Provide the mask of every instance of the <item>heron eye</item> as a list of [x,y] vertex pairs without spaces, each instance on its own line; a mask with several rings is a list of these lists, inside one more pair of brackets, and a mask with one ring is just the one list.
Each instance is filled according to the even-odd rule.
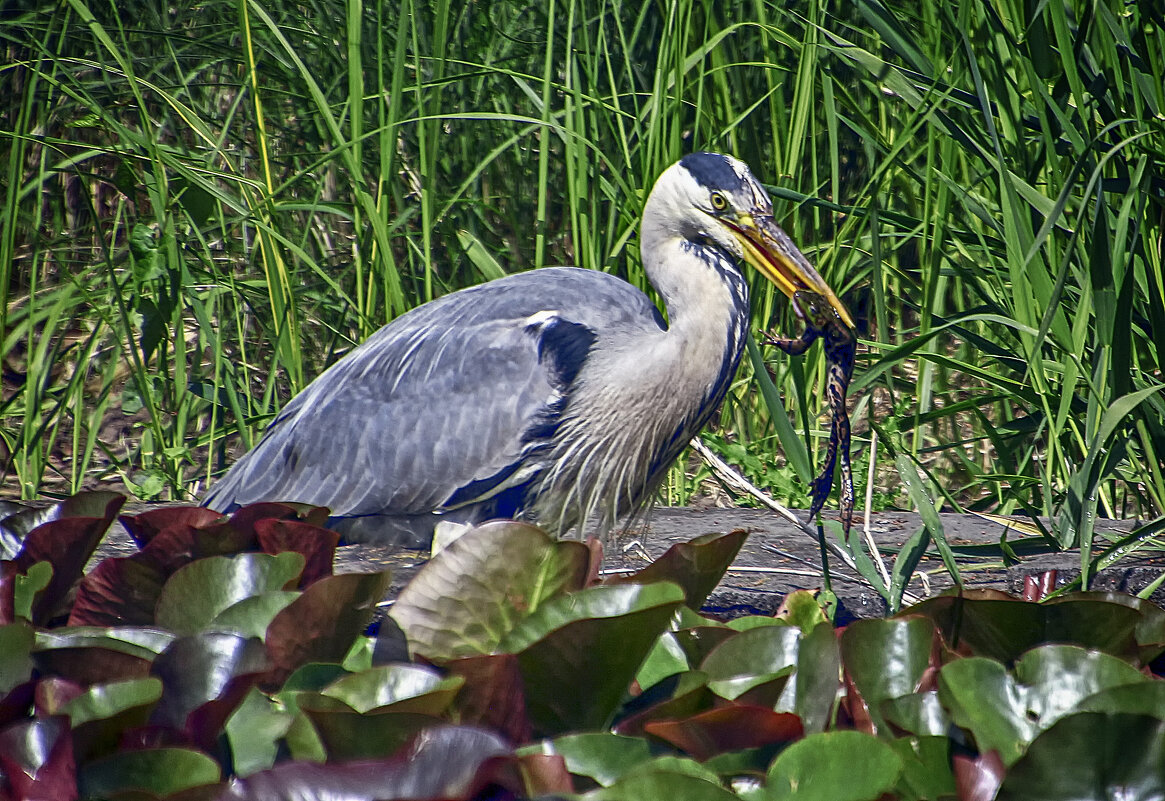
[[718,192],[713,192],[710,197],[711,204],[714,210],[721,211],[725,210],[728,206],[728,202],[724,195]]

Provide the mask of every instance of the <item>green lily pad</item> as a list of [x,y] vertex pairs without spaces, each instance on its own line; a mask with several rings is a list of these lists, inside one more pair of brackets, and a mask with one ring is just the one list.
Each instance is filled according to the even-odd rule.
[[151,707],[160,699],[162,692],[162,681],[152,677],[92,686],[65,704],[61,711],[69,716],[71,725],[75,728],[89,722],[109,718],[136,707]]
[[277,554],[248,553],[199,559],[178,569],[166,582],[159,597],[155,614],[156,623],[183,636],[205,630],[220,613],[247,598],[272,591],[285,590],[299,578],[304,566],[304,556],[294,552],[285,552]]
[[268,695],[252,687],[223,727],[229,744],[234,772],[239,776],[246,776],[273,766],[279,753],[282,738],[286,735],[295,716]]
[[773,801],[875,801],[895,786],[903,770],[902,761],[890,746],[873,736],[861,732],[846,730],[814,734],[791,745],[780,754],[769,769],[766,781],[766,798]]
[[903,771],[899,781],[898,794],[903,798],[937,799],[956,796],[957,789],[951,766],[951,741],[945,736],[901,737],[893,740],[888,743],[902,761]]
[[1108,600],[1095,594],[1082,594],[1042,603],[1026,602],[980,591],[965,591],[964,597],[942,596],[925,601],[906,610],[903,614],[920,614],[932,619],[947,643],[961,653],[991,658],[1010,665],[1025,652],[1043,643],[1071,644],[1102,651],[1125,659],[1136,660],[1140,654],[1137,631],[1145,615],[1138,607]]
[[[719,695],[729,700],[735,699],[754,687],[791,676],[796,667],[801,630],[793,626],[781,625],[751,629],[726,640],[714,649],[701,664],[700,669],[709,676],[708,686]],[[780,708],[788,711],[792,711],[792,699],[791,695]]]
[[1110,801],[1117,799],[1132,801],[1152,801],[1165,797],[1165,722],[1158,717],[1134,714],[1085,712],[1064,717],[1038,736],[1023,756],[1007,771],[995,801]]
[[973,733],[981,751],[996,749],[1007,766],[1013,764],[1037,735],[1065,715],[1071,713],[1082,700],[1106,688],[1147,681],[1139,671],[1114,656],[1073,646],[1045,645],[1028,652],[1016,664],[1013,678],[999,662],[979,657],[959,659],[945,665],[939,675],[939,695],[955,722]]
[[642,801],[646,799],[666,799],[670,801],[738,801],[736,795],[721,787],[717,778],[712,773],[711,778],[689,772],[680,772],[675,765],[659,760],[659,764],[648,763],[612,784],[581,796],[587,801]]
[[202,752],[181,748],[158,748],[145,750],[124,751],[93,762],[81,768],[78,783],[83,797],[104,798],[131,791],[142,791],[162,797],[195,787],[219,783],[221,776],[219,766],[211,757]]
[[941,704],[937,692],[932,690],[883,700],[879,706],[879,711],[884,721],[896,729],[918,736],[946,736],[950,722],[948,714]]
[[[586,733],[563,735],[550,741],[549,746],[551,752],[562,756],[570,773],[590,778],[601,786],[609,786],[634,767],[647,762],[652,758],[651,750],[647,741],[641,738],[623,736],[606,732],[591,732]],[[543,744],[528,747],[534,752],[542,751]]]
[[652,687],[665,678],[687,671],[690,667],[683,648],[678,641],[674,632],[666,632],[656,640],[636,676],[637,683],[644,689]]
[[35,639],[35,631],[27,622],[18,621],[0,627],[0,699],[16,686],[30,679],[33,664],[31,654]]
[[546,601],[538,610],[520,623],[500,642],[499,649],[517,654],[523,678],[528,713],[536,735],[547,736],[569,731],[606,728],[650,648],[684,600],[681,588],[665,582],[649,585],[614,585],[598,586]]
[[97,757],[115,752],[124,733],[147,724],[162,695],[163,687],[159,680],[151,677],[92,686],[63,705],[62,712],[69,715],[73,729],[74,750],[80,762],[88,762]]
[[471,529],[431,559],[401,592],[390,613],[406,634],[412,651],[430,660],[441,661],[469,655],[494,653],[507,633],[551,598],[584,586],[591,554],[581,542],[555,539],[536,527],[512,521],[496,521]]
[[402,711],[439,715],[447,709],[464,682],[461,676],[444,677],[431,668],[409,664],[395,664],[370,669],[341,677],[322,690],[321,694],[342,701],[360,713],[375,711]]
[[857,690],[865,701],[875,726],[881,729],[885,724],[879,710],[883,701],[908,695],[918,691],[924,673],[931,663],[935,629],[930,620],[918,616],[882,620],[859,620],[847,627],[840,638],[842,661]]
[[299,598],[301,593],[296,591],[274,591],[248,597],[228,607],[221,612],[205,627],[209,630],[236,633],[246,636],[261,639],[265,636],[268,628],[277,615]]

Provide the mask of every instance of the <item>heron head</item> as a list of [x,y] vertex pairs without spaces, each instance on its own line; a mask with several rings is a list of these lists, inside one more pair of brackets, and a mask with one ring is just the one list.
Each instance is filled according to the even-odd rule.
[[[728,155],[699,152],[685,156],[666,170],[657,181],[649,199],[643,220],[653,219],[672,228],[671,232],[697,243],[710,244],[751,265],[792,300],[799,292],[822,296],[847,326],[854,328],[854,322],[848,310],[774,219],[771,199],[744,163]],[[800,304],[792,304],[798,316],[804,316]]]

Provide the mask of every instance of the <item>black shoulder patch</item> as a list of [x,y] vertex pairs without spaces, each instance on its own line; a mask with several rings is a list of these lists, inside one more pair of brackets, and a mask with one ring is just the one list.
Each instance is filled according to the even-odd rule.
[[703,187],[710,189],[717,189],[731,192],[742,185],[742,180],[726,157],[720,154],[705,152],[696,152],[683,157],[679,162]]
[[553,317],[540,327],[539,358],[552,372],[557,382],[564,387],[570,386],[574,381],[596,339],[596,335],[592,329],[585,325]]

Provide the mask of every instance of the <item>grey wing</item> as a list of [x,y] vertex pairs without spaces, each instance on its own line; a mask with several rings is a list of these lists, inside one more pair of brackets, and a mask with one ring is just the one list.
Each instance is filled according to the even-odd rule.
[[570,385],[597,338],[664,325],[657,310],[643,293],[611,275],[577,268],[543,268],[462,290],[420,307],[390,323],[345,358],[336,363],[284,408],[258,445],[217,482],[202,503],[221,512],[261,500],[292,500],[326,506],[337,516],[376,515],[415,516],[470,503],[527,481],[538,466],[529,456],[546,432],[548,418],[562,411]]
[[525,432],[558,393],[551,374],[540,364],[538,344],[525,319],[501,319],[437,329],[404,325],[390,336],[372,340],[329,369],[287,407],[258,444],[215,487],[206,505],[223,509],[263,500],[291,500],[329,507],[336,516],[383,514],[406,517],[441,509],[459,489],[497,477],[491,490],[521,480]]

